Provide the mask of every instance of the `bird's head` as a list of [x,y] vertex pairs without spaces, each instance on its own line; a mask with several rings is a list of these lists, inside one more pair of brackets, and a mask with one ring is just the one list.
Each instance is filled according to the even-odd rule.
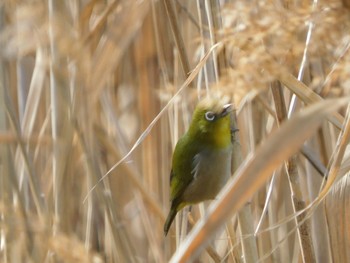
[[203,143],[210,144],[214,147],[225,147],[231,142],[230,121],[231,119],[230,114],[232,111],[232,105],[228,103],[226,99],[210,98],[205,98],[198,103],[193,114],[192,120],[189,131],[190,135],[194,139],[198,139]]

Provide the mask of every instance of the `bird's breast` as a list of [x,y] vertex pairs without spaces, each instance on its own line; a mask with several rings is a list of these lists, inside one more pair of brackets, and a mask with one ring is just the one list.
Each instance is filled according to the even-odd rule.
[[193,167],[192,171],[194,178],[185,191],[183,197],[183,201],[190,203],[197,203],[206,200],[214,199],[224,185],[225,185],[231,174],[231,162],[232,148],[228,147],[223,149],[212,151],[203,151],[195,155],[193,159]]

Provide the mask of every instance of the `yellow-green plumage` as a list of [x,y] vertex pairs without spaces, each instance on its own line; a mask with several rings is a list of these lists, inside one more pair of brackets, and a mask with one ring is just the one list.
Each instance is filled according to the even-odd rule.
[[231,159],[232,149],[230,123],[230,116],[231,106],[228,104],[224,104],[222,100],[208,98],[199,102],[194,112],[189,130],[184,135],[178,142],[175,148],[172,161],[172,168],[170,178],[170,194],[171,206],[170,211],[164,226],[164,233],[167,234],[172,223],[178,211],[187,205],[196,203],[207,200],[214,199],[217,194],[227,181],[231,173]]

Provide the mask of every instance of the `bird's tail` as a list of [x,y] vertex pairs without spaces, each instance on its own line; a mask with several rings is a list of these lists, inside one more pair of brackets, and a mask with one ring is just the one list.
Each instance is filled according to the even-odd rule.
[[164,225],[164,235],[166,236],[173,221],[177,213],[177,209],[176,209],[172,207],[167,217],[166,221]]

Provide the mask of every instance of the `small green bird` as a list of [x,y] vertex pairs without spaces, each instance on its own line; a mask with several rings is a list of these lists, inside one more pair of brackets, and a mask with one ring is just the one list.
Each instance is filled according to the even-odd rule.
[[230,112],[233,110],[231,104],[225,104],[223,100],[210,98],[206,98],[198,103],[194,112],[189,129],[178,142],[173,153],[172,168],[170,175],[170,195],[171,207],[168,216],[164,225],[164,234],[166,236],[173,221],[178,211],[188,205],[197,203],[207,200],[214,199],[231,175],[231,157],[232,153],[231,130],[231,121]]

